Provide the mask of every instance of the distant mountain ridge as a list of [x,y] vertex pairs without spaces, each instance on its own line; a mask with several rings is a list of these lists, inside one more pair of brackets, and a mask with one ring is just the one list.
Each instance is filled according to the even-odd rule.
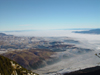
[[0,33],[0,36],[6,36],[6,34],[2,33]]
[[87,31],[76,31],[73,33],[77,33],[90,34],[100,34],[100,28],[96,29],[92,29]]
[[14,36],[12,35],[8,35],[4,33],[0,33],[0,36]]
[[[85,30],[94,29],[92,28],[67,28],[63,29],[47,29],[50,30]],[[23,32],[36,31],[41,31],[39,30],[32,29],[30,30],[15,30],[3,31],[0,32]]]
[[0,31],[3,32],[22,32],[33,31],[37,31],[35,30],[12,30],[10,31]]

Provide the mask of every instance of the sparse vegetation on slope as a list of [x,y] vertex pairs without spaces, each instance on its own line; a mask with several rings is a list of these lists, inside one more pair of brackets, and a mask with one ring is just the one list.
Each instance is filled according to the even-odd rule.
[[34,75],[39,75],[37,74],[32,72],[24,68],[15,62],[5,57],[0,55],[0,75],[29,75],[27,74]]

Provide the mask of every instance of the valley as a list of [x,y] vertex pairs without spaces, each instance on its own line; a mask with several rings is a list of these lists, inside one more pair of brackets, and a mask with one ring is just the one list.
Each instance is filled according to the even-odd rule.
[[[0,37],[0,51],[1,55],[2,55],[10,59],[15,61],[19,64],[27,69],[37,73],[41,75],[46,75],[60,73],[67,72],[68,70],[71,71],[78,70],[79,68],[78,66],[75,70],[75,61],[77,66],[79,63],[80,65],[81,68],[86,68],[87,66],[81,66],[80,62],[78,63],[77,61],[82,60],[81,62],[83,63],[83,59],[85,61],[84,57],[88,58],[92,56],[91,55],[93,55],[93,59],[95,55],[94,52],[95,46],[94,46],[87,41],[85,40],[80,40],[75,38],[67,37],[35,37],[31,36],[31,37],[22,36],[18,36],[2,34]],[[92,64],[90,65],[88,65],[89,67],[93,66]],[[73,68],[70,67],[73,65]],[[88,61],[87,59],[86,63]],[[90,55],[87,54],[92,54]],[[96,62],[95,63],[96,65]]]

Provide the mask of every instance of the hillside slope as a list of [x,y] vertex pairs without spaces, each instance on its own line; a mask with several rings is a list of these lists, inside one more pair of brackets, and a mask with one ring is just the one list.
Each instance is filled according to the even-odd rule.
[[40,49],[32,49],[28,50],[16,51],[11,51],[10,53],[10,51],[7,53],[6,53],[2,55],[10,59],[15,61],[19,64],[27,69],[31,70],[32,69],[36,69],[42,67],[46,65],[45,60],[49,59],[50,57],[53,53],[52,51]]
[[0,55],[0,75],[39,75],[37,74],[32,72],[24,68],[15,62],[5,57]]
[[64,75],[100,75],[100,66],[98,66],[94,67],[88,68],[81,70],[69,73],[65,73]]

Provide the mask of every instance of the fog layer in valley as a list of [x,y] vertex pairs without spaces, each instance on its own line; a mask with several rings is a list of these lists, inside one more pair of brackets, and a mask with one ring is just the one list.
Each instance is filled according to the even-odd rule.
[[[100,53],[100,35],[90,34],[86,34],[70,33],[73,31],[69,30],[53,30],[49,31],[37,31],[21,32],[6,32],[6,34],[10,34],[20,36],[28,36],[43,37],[70,37],[72,39],[77,40],[81,43],[78,44],[72,43],[76,46],[82,48],[87,48],[92,50],[91,52],[80,54],[82,55],[78,55],[72,52],[70,51],[72,50],[67,50],[63,52],[59,52],[58,51],[57,56],[61,56],[63,54],[69,55],[68,54],[72,56],[73,54],[73,57],[67,59],[63,59],[57,63],[56,63],[52,65],[47,66],[43,68],[41,68],[35,71],[36,72],[41,74],[39,75],[52,75],[56,73],[61,73],[68,72],[81,69],[85,68],[99,65],[98,62],[99,64],[100,60],[95,54],[96,53]],[[60,38],[59,41],[61,40]]]

